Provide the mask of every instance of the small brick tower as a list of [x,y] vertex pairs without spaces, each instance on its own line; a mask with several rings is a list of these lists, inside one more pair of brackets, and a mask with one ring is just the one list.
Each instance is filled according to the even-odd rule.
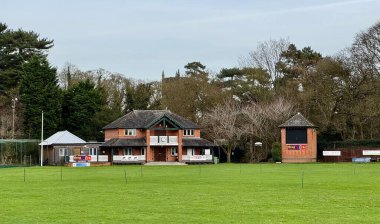
[[287,163],[303,163],[316,162],[317,156],[317,137],[316,126],[309,121],[308,121],[302,114],[298,113],[292,117],[280,126],[281,130],[282,161],[282,162]]

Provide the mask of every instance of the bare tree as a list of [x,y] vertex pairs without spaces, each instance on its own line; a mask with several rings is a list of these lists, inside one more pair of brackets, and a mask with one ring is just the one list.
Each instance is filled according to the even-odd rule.
[[119,74],[112,74],[110,75],[102,78],[99,84],[102,88],[102,92],[103,90],[106,97],[106,102],[109,108],[119,111],[120,113],[122,112],[124,108],[125,98],[125,87],[127,80],[126,78]]
[[218,140],[222,140],[220,146],[224,152],[227,156],[227,163],[231,162],[231,154],[233,149],[237,146],[239,141],[241,137],[246,131],[242,121],[241,110],[241,106],[236,102],[232,100],[228,100],[222,104],[215,107],[209,112],[204,115],[203,125],[208,128],[208,133],[213,139]]
[[245,126],[246,124],[246,134],[249,140],[248,143],[249,151],[247,152],[249,160],[249,162],[258,162],[266,156],[266,151],[261,147],[257,149],[254,145],[255,139],[260,140],[258,141],[263,141],[264,137],[262,130],[265,126],[266,121],[264,116],[265,116],[262,106],[256,103],[252,103],[246,106],[242,109],[242,113],[245,117],[246,121]]
[[198,73],[194,72],[197,69],[187,70],[187,76],[180,76],[163,78],[162,83],[162,95],[161,104],[162,108],[166,108],[184,117],[193,121],[198,122],[203,119],[204,114],[211,108],[219,103],[223,102],[224,98],[228,93],[222,91],[221,87],[216,82],[212,82],[208,76],[208,73],[202,70]]
[[[22,117],[20,113],[21,104],[20,102],[16,100],[15,102],[12,100],[19,98],[18,89],[12,89],[8,91],[8,95],[0,95],[0,138],[8,138],[12,136],[13,136],[13,132],[15,137],[22,135],[22,131],[21,127],[23,122]],[[12,109],[14,105],[14,109],[15,107],[14,113],[12,113]],[[12,119],[14,122],[14,127],[12,124]]]
[[84,72],[83,72],[76,66],[68,62],[66,62],[64,66],[63,66],[61,70],[58,74],[59,85],[64,89],[67,89],[75,83],[82,79],[84,79],[83,74],[84,76]]
[[290,43],[288,39],[282,38],[278,40],[271,40],[264,42],[260,42],[255,50],[250,52],[248,56],[241,58],[239,63],[241,67],[256,67],[264,69],[270,74],[272,83],[278,78],[281,77],[281,73],[276,69],[276,65],[281,59],[281,52],[286,51]]
[[337,105],[332,112],[331,120],[335,128],[341,135],[342,139],[367,139],[378,138],[379,134],[380,114],[379,110],[380,104],[380,20],[368,29],[357,34],[351,47],[339,55],[338,60],[342,62],[342,66],[348,73],[340,78],[341,84],[337,87],[333,87],[341,92],[341,98],[337,101]]
[[380,78],[380,21],[364,32],[359,33],[355,38],[355,40],[351,49],[351,52],[357,63],[357,66],[361,72],[370,72]]
[[274,141],[279,141],[280,139],[279,131],[278,126],[286,120],[290,118],[290,116],[294,114],[295,110],[295,108],[294,104],[287,100],[281,97],[268,104],[264,104],[264,108],[263,110],[265,115],[268,120],[266,127],[270,129],[268,130],[267,131],[267,137],[268,139],[272,139]]
[[[356,98],[354,106],[358,109],[356,111],[357,117],[352,119],[357,124],[361,139],[365,139],[364,129],[368,129],[369,138],[373,138],[375,135],[379,136],[380,102],[380,25],[380,21],[374,24],[374,25],[364,32],[359,33],[356,37],[351,50],[351,65],[352,75],[351,79],[358,87],[352,89],[351,93],[355,93],[357,94],[352,94],[354,99]],[[355,139],[355,133],[353,130],[351,139]]]
[[[246,122],[244,123],[246,127],[244,129],[249,139],[249,150],[248,154],[250,162],[257,162],[265,158],[269,150],[268,146],[272,143],[279,140],[279,134],[278,126],[287,119],[294,113],[294,108],[293,104],[283,98],[280,97],[269,103],[252,103],[246,106],[242,110],[242,114],[244,115]],[[254,148],[254,139],[257,139],[265,143],[262,148]]]
[[[238,146],[244,136],[249,138],[249,149],[248,154],[250,162],[257,162],[263,159],[265,159],[270,149],[271,142],[279,141],[280,136],[278,126],[287,119],[294,113],[294,105],[290,102],[280,97],[269,103],[252,103],[243,107],[238,102],[231,99],[213,108],[210,112],[205,114],[203,122],[204,127],[208,129],[208,133],[210,137],[221,142],[219,145],[227,156],[227,162],[231,161],[230,157],[233,149]],[[264,147],[260,148],[254,148],[254,140],[262,141],[264,143]]]

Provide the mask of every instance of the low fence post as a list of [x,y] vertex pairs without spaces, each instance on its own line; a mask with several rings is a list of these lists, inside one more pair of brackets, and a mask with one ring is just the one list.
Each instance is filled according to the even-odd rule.
[[127,173],[125,168],[124,167],[124,172],[125,176],[124,174],[126,185],[127,183]]

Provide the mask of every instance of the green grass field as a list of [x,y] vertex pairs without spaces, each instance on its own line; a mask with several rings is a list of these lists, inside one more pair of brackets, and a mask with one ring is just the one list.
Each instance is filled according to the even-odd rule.
[[[380,164],[348,164],[230,164],[179,166],[123,166],[101,167],[71,168],[63,167],[61,181],[61,167],[25,167],[25,183],[24,179],[24,168],[0,168],[0,223],[380,223]],[[302,172],[304,177],[302,187]]]

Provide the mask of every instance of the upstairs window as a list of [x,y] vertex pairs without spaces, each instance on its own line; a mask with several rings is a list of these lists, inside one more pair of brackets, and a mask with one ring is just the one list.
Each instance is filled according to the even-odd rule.
[[186,129],[184,130],[183,131],[183,135],[186,136],[194,136],[194,130],[192,129]]
[[125,129],[125,135],[128,136],[136,136],[136,129]]

